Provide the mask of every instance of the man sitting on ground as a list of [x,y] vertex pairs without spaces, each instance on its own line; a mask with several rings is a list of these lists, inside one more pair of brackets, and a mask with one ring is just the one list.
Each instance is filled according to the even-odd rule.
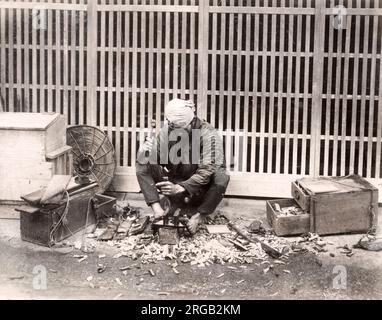
[[165,123],[156,139],[148,137],[138,153],[136,167],[136,173],[138,181],[146,202],[153,209],[154,219],[160,219],[166,213],[161,205],[158,190],[164,195],[173,200],[186,198],[190,199],[189,205],[197,206],[197,211],[188,222],[188,229],[194,234],[197,230],[198,226],[206,216],[214,212],[217,206],[222,200],[229,181],[229,176],[226,172],[222,140],[217,131],[212,125],[198,118],[195,114],[195,107],[193,102],[179,99],[173,99],[165,106]]

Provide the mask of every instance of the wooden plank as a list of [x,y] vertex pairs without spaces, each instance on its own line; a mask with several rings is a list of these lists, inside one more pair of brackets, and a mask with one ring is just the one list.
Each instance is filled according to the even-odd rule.
[[[237,61],[236,70],[236,75],[232,75],[236,77],[236,88],[234,98],[235,96],[235,112],[234,135],[234,148],[233,159],[235,159],[234,164],[234,171],[241,171],[240,164],[240,158],[242,157],[242,153],[240,153],[240,139],[239,135],[240,129],[241,105],[240,96],[241,76],[242,72],[241,67],[241,60],[242,54],[241,54],[243,31],[242,33],[243,23],[243,15],[239,14],[237,18],[237,32],[236,30],[237,36],[236,45],[239,53],[236,56],[236,63]],[[239,1],[238,5],[243,5],[242,1]]]
[[[266,99],[264,94],[266,91],[266,84],[267,72],[266,74],[267,66],[267,59],[264,57],[262,57],[261,64],[262,75],[261,80],[262,78],[261,91],[262,95],[261,98],[260,131],[261,133],[265,133],[265,123],[266,117],[265,113],[266,107],[265,109]],[[260,137],[259,163],[259,173],[266,172],[264,167],[264,163],[265,145],[264,137]],[[267,48],[268,26],[268,15],[263,15],[263,34],[262,49]],[[264,1],[264,6],[268,6],[268,0]]]
[[[243,118],[244,116],[243,123],[244,123],[243,130],[244,131],[242,165],[242,171],[247,172],[248,158],[247,160],[248,152],[248,146],[249,114],[249,89],[250,71],[251,73],[250,66],[250,53],[249,55],[250,47],[250,33],[251,35],[250,27],[251,17],[245,14],[245,27],[246,25],[245,32],[245,59],[244,82],[244,93],[245,91],[243,110]],[[214,74],[211,78],[214,79]],[[216,34],[216,32],[212,34]]]
[[[93,67],[97,65],[97,27],[99,23],[97,20],[97,10],[95,1],[88,1],[87,8],[87,14],[86,18],[87,28],[86,61],[86,74],[87,72],[86,81],[87,86],[86,101],[86,119],[82,119],[80,115],[80,123],[82,123],[81,120],[93,126],[97,125],[97,93],[96,89],[97,81],[97,67]],[[82,15],[80,15],[80,42],[84,31],[82,27]],[[101,23],[101,36],[104,35],[104,28],[102,28],[102,21]],[[102,70],[101,74],[103,75],[104,69],[100,69]],[[82,70],[80,66],[80,75]],[[80,59],[82,57],[80,52]],[[81,92],[80,94],[80,100],[81,98]],[[102,66],[102,59],[101,64]]]
[[[218,127],[219,131],[224,129],[224,113],[225,111],[224,92],[225,64],[225,56],[223,52],[221,50],[220,59],[219,82],[219,108],[218,115],[219,113]],[[220,30],[221,34],[220,41],[220,49],[225,49],[226,27],[227,26],[226,21],[226,16],[225,14],[221,14],[221,19]]]
[[286,124],[285,128],[286,134],[285,142],[284,163],[284,173],[291,173],[289,169],[290,142],[291,124],[291,103],[292,95],[291,97],[292,89],[292,76],[293,58],[290,53],[293,52],[293,44],[294,22],[294,17],[291,15],[289,15],[288,34],[288,47],[287,70],[287,87],[286,110]]
[[[68,107],[69,101],[69,94],[68,87],[69,83],[68,76],[68,67],[69,63],[68,48],[68,35],[69,31],[68,24],[68,11],[64,11],[63,16],[64,23],[63,26],[64,27],[63,34],[63,42],[64,46],[63,55],[63,85],[64,89],[63,92],[63,114],[67,115],[68,123],[69,125],[70,123],[70,119],[68,115],[69,105]],[[64,2],[70,1],[68,0],[64,0]]]
[[[106,12],[101,12],[101,20],[100,41],[100,82],[99,84],[100,88],[99,92],[100,100],[99,104],[100,106],[100,113],[99,117],[100,119],[99,128],[104,131],[105,125],[105,98],[106,94],[105,90],[106,78],[106,54],[104,49],[106,49],[106,31],[107,33],[106,24]],[[102,4],[105,0],[101,0]]]
[[[235,160],[232,151],[232,125],[232,89],[233,77],[228,75],[228,83],[227,91],[229,92],[227,99],[226,128],[227,134],[226,138],[225,143],[226,148],[225,149],[226,163],[228,170],[231,170]],[[232,55],[233,47],[233,37],[234,36],[230,36],[228,42],[228,47],[229,51],[228,58],[228,74],[229,75],[233,75],[233,53]],[[234,31],[234,15],[230,14],[228,20],[229,31],[231,35],[233,35]]]
[[62,23],[61,18],[61,13],[58,9],[55,12],[55,47],[56,63],[55,70],[56,74],[55,81],[55,111],[61,113],[62,113],[62,110],[63,106],[61,103],[61,98],[62,94],[61,87],[62,83],[61,82],[61,72],[62,68],[61,55],[61,27]]
[[[259,24],[259,15],[254,15],[254,31],[253,29],[254,36],[254,56],[253,69],[252,71],[254,75],[253,84],[253,91],[252,98],[253,102],[252,107],[252,124],[251,151],[252,154],[251,159],[251,172],[254,173],[256,169],[256,161],[257,149],[256,151],[257,144],[256,133],[257,129],[258,109],[257,103],[258,85],[258,56],[257,52],[259,51],[259,35],[260,31]],[[258,5],[258,0],[256,0],[255,4]]]
[[[266,3],[264,6],[243,7],[235,6],[210,6],[210,12],[215,13],[222,13],[243,14],[263,14],[267,15],[278,14],[282,15],[286,13],[285,8],[268,6]],[[314,9],[310,8],[304,8],[288,7],[287,10],[289,15],[314,15],[315,13]]]
[[[367,71],[367,67],[368,59],[364,57],[362,63],[362,68],[361,97],[362,95],[361,104],[360,118],[359,129],[359,133],[360,137],[365,137],[365,122],[366,94],[367,78],[368,76]],[[358,167],[358,173],[362,176],[366,176],[366,170],[365,173],[363,169],[364,161],[364,144],[363,142],[359,144]],[[369,27],[370,17],[366,15],[365,20],[365,26],[363,48],[363,52],[368,52],[369,32]],[[365,2],[366,7],[370,6],[369,5],[369,1]]]
[[[139,136],[139,142],[141,145],[144,141],[144,137],[142,129],[146,128],[145,121],[145,107],[146,99],[144,93],[140,93],[140,121],[139,125],[140,129]],[[141,74],[140,81],[141,79],[140,88],[145,88],[145,84],[146,64],[146,55],[141,53],[140,58],[141,58],[140,65],[141,67],[139,71]],[[141,48],[146,48],[146,22],[145,11],[141,15]],[[167,73],[167,82],[165,82],[165,86],[169,87],[169,75],[168,70],[170,66],[169,59],[165,62],[166,64],[165,68],[168,68],[166,71]],[[166,32],[166,37],[168,37],[168,44],[166,39],[166,48],[170,47],[169,46],[169,42],[170,32]],[[150,124],[150,120],[148,120],[147,126],[151,125]],[[165,95],[165,99],[169,99]],[[166,23],[166,26],[169,26],[169,24]]]
[[8,41],[9,45],[8,54],[8,74],[9,92],[8,90],[9,101],[8,110],[12,112],[15,111],[14,94],[14,40],[13,42],[14,36],[14,10],[9,10],[8,15]]
[[[354,72],[353,79],[358,79],[359,67],[359,57],[358,57],[360,49],[360,16],[357,15],[355,25],[355,38],[354,51],[355,55],[354,60],[354,68],[353,66]],[[352,121],[351,126],[351,134],[352,140],[350,146],[350,155],[349,174],[355,173],[355,153],[356,145],[355,141],[356,135],[356,121]],[[353,85],[352,92],[353,96],[352,101],[352,119],[356,119],[357,115],[357,111],[358,105],[356,97],[358,93],[358,81],[353,81]]]
[[[84,100],[84,83],[85,73],[88,67],[85,63],[84,56],[85,44],[84,33],[85,35],[84,20],[84,12],[81,11],[76,14],[79,15],[79,54],[79,68],[78,72],[79,76],[78,104],[79,110],[79,124],[81,125],[86,123],[85,114],[85,107],[90,113],[86,112],[89,124],[96,125],[94,119],[94,115],[96,112],[95,93],[93,88],[90,88],[87,92],[91,94],[93,98],[93,100],[90,99],[89,104],[87,100],[85,105]],[[92,51],[93,56],[92,57],[93,69],[96,69],[97,63],[97,53],[96,38]],[[96,78],[94,74],[90,74],[92,78],[92,83],[96,83]],[[90,21],[87,22],[91,24],[93,17],[90,17]],[[87,36],[89,37],[90,33],[88,31]]]
[[[179,78],[178,67],[179,69],[178,62],[179,64],[178,54],[180,46],[179,39],[179,32],[180,28],[179,21],[180,14],[178,13],[174,13],[174,27],[173,31],[174,35],[174,41],[173,62],[173,67],[174,65],[173,74],[173,98],[176,98],[178,94],[178,76]],[[153,18],[152,13],[150,13],[150,28],[152,25],[152,20]],[[178,5],[179,4],[179,0],[175,0],[174,5]],[[149,34],[152,35],[153,31],[150,30]]]
[[16,10],[16,42],[17,46],[16,55],[16,84],[17,82],[16,89],[16,107],[18,111],[24,111],[23,100],[23,94],[21,90],[22,77],[22,73],[21,44],[21,38],[22,34],[21,25],[21,10]]
[[[377,109],[378,107],[377,116],[377,122],[376,141],[377,139],[376,146],[376,159],[375,163],[376,163],[375,177],[379,182],[382,177],[381,174],[381,162],[382,134],[382,99],[379,99],[378,102]],[[378,79],[379,85],[378,91],[380,96],[382,92],[382,62],[380,58],[379,77]],[[379,51],[380,52],[382,52],[382,42],[380,42]],[[382,192],[380,188],[379,191],[379,197],[381,197]]]
[[[137,33],[133,32],[133,42],[132,69],[132,110],[131,114],[132,118],[132,128],[133,126],[132,137],[131,160],[132,165],[134,165],[136,157],[137,147],[136,143],[137,137],[136,133],[137,131],[137,71],[138,73],[137,66],[137,57],[138,37]],[[132,17],[133,15],[133,31],[137,30],[138,23],[137,16],[137,12],[133,12]],[[138,0],[134,0],[134,4],[136,4]],[[159,33],[160,28],[158,28]],[[160,124],[157,122],[158,126]],[[156,102],[160,102],[160,100]],[[159,75],[160,77],[160,72]]]
[[49,112],[53,112],[53,84],[52,86],[53,78],[53,67],[54,69],[53,60],[53,33],[52,20],[53,12],[51,11],[46,11],[47,19],[47,31],[46,29],[47,35],[47,83],[48,87],[47,94],[47,101],[46,110]]
[[[39,82],[39,96],[40,98],[38,108],[39,112],[47,112],[46,107],[45,94],[46,90],[44,88],[45,85],[47,85],[46,80],[46,76],[47,68],[46,64],[47,62],[45,58],[46,49],[45,36],[47,31],[46,28],[46,21],[44,21],[44,23],[39,30],[39,40],[40,48],[38,52],[39,52],[40,63],[38,72],[40,81]],[[44,14],[46,20],[46,10],[42,9],[40,14]]]
[[[217,13],[212,14],[212,30],[209,31],[209,35],[212,31],[212,41],[211,52],[209,51],[211,55],[211,66],[210,64],[211,72],[211,81],[210,85],[211,85],[210,101],[210,107],[208,111],[209,116],[209,120],[212,125],[215,126],[215,119],[217,118],[216,111],[217,82],[217,52],[216,54],[217,46]],[[216,3],[214,0],[214,4]]]
[[[275,98],[275,65],[276,61],[275,57],[276,45],[276,15],[272,14],[270,17],[271,21],[271,28],[268,33],[268,36],[270,33],[271,41],[271,46],[270,69],[270,87],[269,91],[270,95],[269,112],[269,118],[268,123],[269,133],[273,134],[274,130]],[[273,149],[273,138],[269,137],[268,142],[267,170],[269,173],[273,173],[273,162],[274,158]],[[277,5],[276,1],[272,0],[270,4],[272,7]]]
[[[311,151],[308,155],[307,151],[308,131],[308,118],[309,108],[308,104],[309,98],[309,63],[310,57],[304,57],[305,62],[304,65],[304,79],[303,102],[303,128],[302,132],[303,136],[302,141],[302,152],[301,150],[302,157],[301,174],[309,174],[313,168],[309,167],[309,172],[307,172],[306,168],[312,155]],[[307,16],[306,19],[305,42],[305,51],[310,51],[311,35],[311,26],[312,20],[310,16]],[[308,2],[309,7],[310,6],[311,2]]]
[[[43,8],[49,10],[61,10],[66,11],[71,10],[82,11],[86,11],[87,9],[87,5],[68,3],[57,3],[47,2],[43,4]],[[42,7],[41,2],[42,1],[20,2],[21,1],[9,2],[5,1],[0,3],[0,8],[5,9],[34,9],[37,7]]]
[[[342,101],[342,111],[341,138],[341,168],[340,175],[343,176],[346,174],[346,140],[347,132],[346,134],[347,120],[347,116],[348,102],[346,98],[343,98]],[[350,51],[350,44],[352,27],[351,24],[351,17],[347,16],[346,18],[345,16],[347,29],[346,31],[345,50],[346,55],[348,55]],[[349,67],[349,58],[345,57],[344,67],[343,88],[343,93],[344,97],[346,97],[348,93],[348,89]]]
[[[294,109],[293,132],[293,143],[292,152],[293,156],[292,161],[292,173],[295,174],[300,173],[301,170],[297,170],[301,164],[302,158],[299,162],[298,155],[299,151],[298,146],[299,138],[298,140],[299,126],[300,104],[300,99],[295,97],[294,104]],[[302,74],[301,70],[301,66],[302,58],[301,60],[302,40],[302,16],[298,14],[297,19],[297,38],[296,49],[297,53],[296,60],[296,71],[294,75],[295,77],[295,91],[298,95],[300,92],[300,78]],[[299,8],[302,7],[302,1],[298,0],[297,4]]]
[[[206,91],[207,89],[207,76],[203,80],[204,73],[208,73],[207,69],[208,67],[207,63],[208,59],[207,53],[203,52],[208,50],[208,47],[203,48],[208,44],[204,43],[202,44],[199,39],[198,45],[203,47],[199,47],[198,62],[198,68],[197,79],[201,81],[205,81],[201,88],[202,100],[199,99],[198,105],[201,106],[197,110],[197,115],[203,119],[207,118],[206,117],[207,95]],[[189,99],[196,102],[195,95],[195,84],[194,86],[195,78],[195,29],[195,19],[196,13],[190,13],[190,45],[189,82],[189,88],[190,92]],[[202,33],[203,42],[208,39],[208,24],[203,26],[203,28],[198,30],[203,30],[203,32],[199,31],[199,37],[201,33]],[[200,63],[204,63],[203,68],[203,73],[201,74],[199,70]],[[202,19],[205,19],[204,11]],[[199,13],[199,18],[201,17],[200,11]],[[198,22],[201,23],[201,18]],[[203,25],[206,22],[203,20]],[[207,29],[206,33],[204,29]],[[207,39],[204,38],[206,35]],[[193,5],[194,0],[192,0]],[[203,9],[207,10],[208,13],[208,9]]]
[[[164,83],[164,87],[165,91],[164,98],[165,104],[166,106],[170,98],[169,96],[170,84],[170,55],[169,51],[170,47],[170,37],[172,32],[170,24],[170,14],[171,13],[167,12],[164,14],[165,24],[165,38],[164,59],[165,68]],[[167,0],[165,2],[167,5]]]
[[71,69],[70,76],[70,116],[71,120],[70,121],[71,125],[78,124],[77,120],[76,95],[76,77],[77,73],[76,68],[76,53],[77,55],[76,46],[77,37],[76,28],[76,12],[71,10],[70,17],[71,29],[70,58],[70,71]]
[[[280,15],[280,27],[279,31],[280,37],[280,49],[279,64],[278,83],[277,106],[277,125],[276,132],[277,130],[276,151],[276,168],[275,173],[280,174],[281,172],[281,145],[282,141],[281,136],[282,131],[283,103],[282,92],[283,94],[284,76],[284,68],[285,46],[285,37],[283,36],[285,33],[285,15]],[[285,0],[281,0],[281,7],[285,8]]]
[[[372,159],[372,152],[373,144],[372,140],[373,136],[373,132],[375,101],[376,72],[376,60],[378,37],[378,17],[372,17],[372,40],[373,38],[372,45],[372,54],[373,58],[371,60],[370,88],[369,110],[368,129],[367,160],[367,164],[366,177],[371,179],[372,175],[372,166],[377,166],[381,163],[375,163]],[[377,2],[373,2],[376,9],[377,7]]]
[[6,73],[6,61],[5,40],[6,35],[5,32],[5,9],[0,9],[0,84],[1,82],[0,89],[0,112],[7,110],[7,106],[5,104],[6,92],[5,88],[6,78],[5,79]]
[[[115,153],[117,166],[121,165],[121,131],[120,133],[121,122],[121,71],[120,73],[121,67],[121,56],[122,46],[121,42],[122,34],[122,21],[121,17],[122,13],[119,11],[116,13],[117,17],[117,27],[115,36],[117,37],[117,45],[115,77],[116,96],[115,103],[116,117],[115,115],[116,120],[115,124],[116,128],[115,133]],[[143,75],[145,74],[143,70]]]
[[[198,97],[197,106],[198,104],[197,113],[198,117],[206,120],[207,110],[207,97],[208,75],[208,29],[209,1],[199,1],[199,11],[198,46]],[[194,20],[194,16],[195,15],[191,14],[191,19],[192,25],[195,24]],[[193,61],[194,57],[192,57],[190,67],[193,68]],[[194,85],[190,86],[190,90],[194,90]],[[191,41],[194,41],[194,35],[191,36]],[[195,27],[189,32],[194,33]],[[195,44],[191,44],[191,48],[193,48]],[[190,76],[193,77],[193,69]],[[191,78],[193,83],[194,79]]]
[[[339,126],[339,102],[340,88],[342,80],[341,75],[342,68],[341,63],[341,59],[337,57],[336,62],[336,69],[335,73],[336,81],[335,88],[334,111],[334,131],[333,133],[334,137],[333,144],[333,148],[332,169],[332,175],[335,176],[339,175],[337,162],[338,154]],[[337,52],[342,52],[342,32],[338,32]],[[333,17],[330,18],[333,19]]]
[[[123,137],[124,144],[123,151],[124,149],[123,162],[124,167],[128,166],[129,162],[128,161],[130,157],[129,151],[129,147],[130,143],[128,138],[129,116],[129,110],[131,106],[129,96],[128,90],[124,90],[124,106],[123,104],[124,111],[124,115],[123,119],[124,123],[123,130],[124,128]],[[125,12],[124,15],[125,20],[124,41],[125,46],[124,51],[124,87],[129,89],[130,85],[129,79],[130,63],[129,53],[130,43],[129,39],[130,31],[130,26],[129,28],[130,18],[129,13]]]
[[323,61],[325,21],[323,11],[325,3],[321,2],[316,2],[315,30],[315,38],[316,36],[314,51],[316,57],[317,57],[313,65],[313,89],[312,112],[312,126],[311,131],[312,135],[311,144],[311,150],[310,163],[311,173],[314,177],[319,175],[320,159],[320,130],[322,103],[323,66]]
[[132,12],[158,12],[156,13],[163,12],[198,12],[198,6],[192,5],[161,5],[163,4],[155,5],[143,5],[135,3],[133,4],[123,4],[115,5],[117,4],[109,5],[98,5],[97,9],[100,11],[104,11],[111,12],[115,11]]
[[[109,139],[113,142],[113,129],[112,131],[114,113],[113,106],[113,93],[112,88],[114,87],[113,83],[114,71],[114,55],[113,51],[109,50],[108,53],[107,76],[107,121],[106,125],[107,127],[107,134]],[[113,48],[114,37],[115,35],[114,29],[115,21],[114,16],[114,12],[108,12],[108,23],[107,30],[108,48]],[[136,27],[135,30],[139,30]]]

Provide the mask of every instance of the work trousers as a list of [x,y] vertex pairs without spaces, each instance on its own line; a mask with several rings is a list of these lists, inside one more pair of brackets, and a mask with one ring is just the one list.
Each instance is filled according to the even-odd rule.
[[[197,212],[203,215],[208,215],[214,212],[214,211],[223,198],[230,179],[224,168],[219,168],[211,177],[210,182],[205,185],[201,185],[195,193],[190,198],[189,206],[197,206]],[[154,203],[161,201],[155,184],[164,180],[164,176],[168,176],[162,166],[155,164],[144,164],[136,163],[136,173],[138,181],[146,202],[149,206]],[[169,181],[177,184],[183,181],[176,177],[169,177]],[[181,201],[179,200],[185,195],[180,196],[170,197],[180,206]]]

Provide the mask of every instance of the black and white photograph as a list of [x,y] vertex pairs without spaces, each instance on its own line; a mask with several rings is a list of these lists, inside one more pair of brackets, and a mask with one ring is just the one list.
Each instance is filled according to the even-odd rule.
[[[219,315],[230,320],[244,312],[241,302],[257,300],[382,300],[382,0],[0,0],[0,300],[105,300],[142,301],[130,311],[141,319],[150,316],[173,318]],[[169,304],[175,301],[182,303],[181,308]]]

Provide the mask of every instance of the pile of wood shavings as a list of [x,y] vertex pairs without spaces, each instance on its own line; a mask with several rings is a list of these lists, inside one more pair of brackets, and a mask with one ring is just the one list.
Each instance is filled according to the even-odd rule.
[[[114,241],[108,244],[118,247],[119,251],[113,258],[118,258],[122,256],[131,258],[135,260],[139,258],[143,264],[166,260],[177,260],[185,264],[196,265],[199,267],[204,267],[215,263],[224,265],[226,263],[251,263],[255,260],[267,260],[268,256],[262,249],[260,243],[246,243],[243,247],[247,250],[241,250],[228,241],[234,239],[234,235],[220,235],[204,233],[199,233],[191,238],[182,238],[177,245],[160,245],[155,239],[155,237],[148,241],[141,236],[143,235],[131,236],[118,242]],[[286,243],[280,239],[272,236],[267,236],[265,239],[267,243],[281,250],[285,247]]]

